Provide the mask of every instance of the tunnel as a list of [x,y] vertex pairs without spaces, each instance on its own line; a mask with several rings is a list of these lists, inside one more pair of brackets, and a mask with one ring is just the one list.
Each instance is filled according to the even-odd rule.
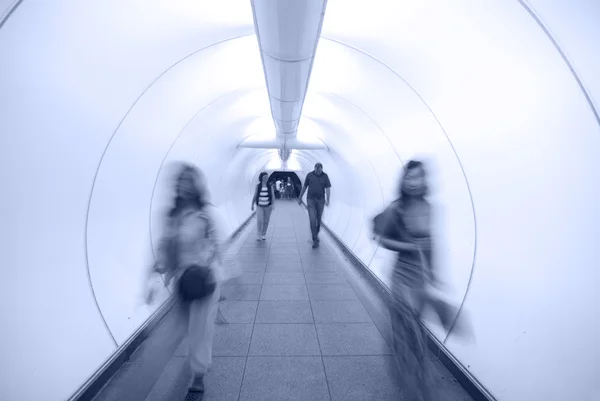
[[[447,284],[446,295],[472,323],[476,340],[467,344],[429,318],[422,323],[455,377],[487,400],[600,400],[598,294],[600,255],[600,171],[595,163],[600,146],[600,55],[600,3],[592,0],[552,1],[533,0],[479,1],[330,0],[326,1],[256,0],[48,1],[0,0],[0,92],[3,282],[0,400],[75,400],[110,381],[114,365],[135,367],[144,362],[122,362],[164,315],[171,296],[166,288],[151,306],[142,302],[145,272],[153,260],[168,199],[167,171],[174,161],[193,163],[205,173],[212,201],[226,217],[227,234],[236,240],[253,225],[251,198],[260,172],[294,172],[301,183],[319,161],[332,182],[331,201],[322,218],[331,251],[342,252],[339,267],[360,266],[361,277],[388,287],[394,256],[372,240],[371,219],[397,196],[399,178],[406,161],[415,158],[428,161],[440,269]],[[296,205],[287,213],[275,206],[276,225],[302,221],[304,209]],[[329,399],[344,399],[339,386],[329,387]],[[268,18],[289,18],[278,25]]]
[[[300,195],[301,191],[302,183],[298,175],[294,172],[278,171],[273,171],[270,175],[268,181],[270,184],[274,184],[278,181],[286,183],[289,177],[292,183],[291,197],[296,198]],[[276,198],[280,199],[280,195],[279,195],[276,190],[275,194]]]

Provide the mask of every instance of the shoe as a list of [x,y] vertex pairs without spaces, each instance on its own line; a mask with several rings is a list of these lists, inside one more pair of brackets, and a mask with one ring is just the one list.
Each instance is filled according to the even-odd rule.
[[188,390],[189,392],[198,393],[203,393],[204,391],[203,375],[197,375],[199,376],[194,376],[194,377],[190,386]]
[[266,240],[266,236],[264,234],[261,238],[263,241]]
[[314,249],[319,247],[319,243],[318,241],[314,241],[312,248]]

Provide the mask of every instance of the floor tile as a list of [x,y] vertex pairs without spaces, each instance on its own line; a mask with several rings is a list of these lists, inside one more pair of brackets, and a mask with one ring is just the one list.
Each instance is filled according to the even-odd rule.
[[308,284],[308,290],[311,301],[338,300],[342,301],[347,300],[359,300],[352,287],[348,284]]
[[313,323],[314,321],[312,314],[311,305],[309,301],[259,301],[258,310],[256,316],[256,323]]
[[302,262],[300,256],[296,255],[270,255],[268,259],[268,264],[287,263],[292,263],[301,264]]
[[232,284],[228,285],[224,285],[221,289],[221,297],[225,299],[222,300],[235,301],[252,301],[259,300],[261,291],[261,285],[243,285]]
[[304,271],[302,263],[296,262],[283,263],[279,262],[275,263],[269,262],[266,269],[267,272],[294,272],[301,273]]
[[403,395],[389,370],[392,362],[391,356],[356,356],[336,357],[324,356],[323,360],[328,380],[332,401],[409,401]]
[[256,313],[258,302],[256,301],[223,301],[219,303],[219,309],[227,323],[253,323]]
[[249,355],[254,356],[295,356],[320,355],[320,351],[314,324],[255,324]]
[[287,300],[308,301],[309,297],[306,285],[304,284],[290,284],[288,285],[263,285],[260,297],[261,300],[270,301],[283,301]]
[[249,357],[246,366],[245,376],[242,385],[240,401],[325,401],[330,399],[321,357]]
[[229,283],[235,285],[258,285],[262,284],[265,273],[261,272],[250,271],[252,272],[244,271],[242,275],[231,280]]
[[344,284],[348,282],[342,273],[324,272],[305,272],[306,279],[306,283],[310,285],[315,284]]
[[283,284],[305,284],[305,280],[304,273],[286,272],[266,272],[264,278],[264,285]]
[[316,328],[318,335],[321,350],[323,355],[387,355],[391,353],[389,348],[376,326],[372,323],[345,323],[343,324],[317,324]]
[[316,323],[356,323],[371,322],[371,319],[366,310],[359,301],[311,301],[314,317]]

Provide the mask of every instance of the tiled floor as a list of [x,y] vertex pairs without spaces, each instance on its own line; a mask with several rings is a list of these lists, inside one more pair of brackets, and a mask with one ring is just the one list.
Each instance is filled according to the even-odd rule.
[[[244,274],[223,288],[224,299],[221,303],[213,350],[213,365],[206,378],[205,400],[259,400],[264,401],[307,400],[405,400],[401,389],[395,385],[389,374],[390,351],[380,331],[355,290],[356,286],[348,281],[347,267],[323,232],[320,249],[311,249],[307,212],[293,202],[278,202],[271,218],[267,242],[255,241],[255,222],[251,223],[234,250]],[[153,341],[159,354],[171,353],[172,357],[152,358],[155,369],[142,368],[143,358],[133,358],[113,377],[112,392],[110,383],[97,400],[184,400],[190,376],[187,360],[187,339],[164,341],[150,339],[145,342]],[[449,377],[449,373],[439,366],[438,381],[445,380],[444,401],[471,400],[464,391]],[[139,386],[137,392],[125,389],[117,390],[119,386],[124,387]],[[161,360],[165,368],[159,371]],[[148,381],[154,381],[150,390]]]

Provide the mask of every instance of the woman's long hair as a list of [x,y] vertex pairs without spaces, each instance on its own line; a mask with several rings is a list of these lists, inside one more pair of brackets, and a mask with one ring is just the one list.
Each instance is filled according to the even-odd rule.
[[[182,163],[177,174],[175,175],[174,186],[174,190],[175,194],[174,198],[173,205],[169,212],[169,217],[174,217],[182,210],[184,206],[195,208],[199,210],[206,206],[208,203],[206,199],[206,189],[202,190],[200,187],[200,181],[202,178],[202,174],[199,169],[192,165]],[[180,182],[185,174],[189,174],[192,178],[194,183],[193,188],[193,193],[187,198],[182,197],[179,192],[179,188]]]
[[258,179],[258,183],[261,184],[262,182],[262,177],[266,175],[267,175],[269,174],[265,172],[261,172],[259,175]]

